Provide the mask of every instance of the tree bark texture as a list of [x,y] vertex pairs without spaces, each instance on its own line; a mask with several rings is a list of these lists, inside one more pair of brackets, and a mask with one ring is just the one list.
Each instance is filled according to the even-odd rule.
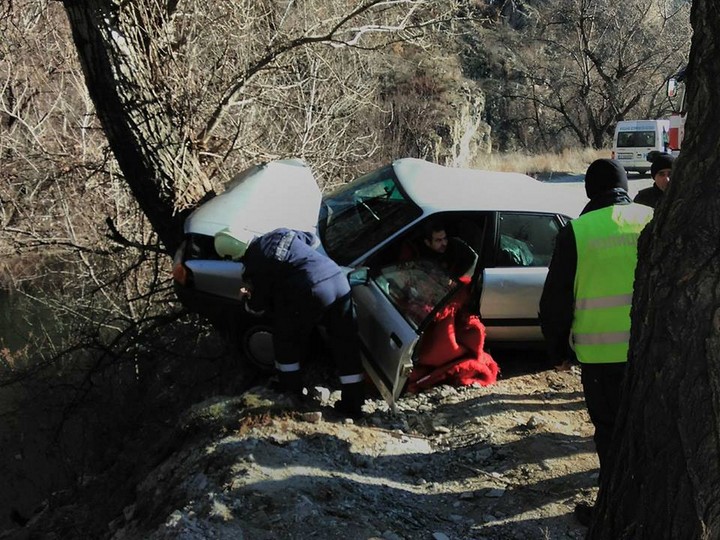
[[[671,186],[651,222],[641,236],[634,298],[628,376],[623,387],[623,401],[613,443],[615,462],[610,474],[603,474],[595,520],[587,536],[591,539],[720,539],[720,151],[720,61],[720,4],[715,0],[694,0],[690,19],[694,29],[688,71],[688,117],[681,155],[674,165]],[[676,66],[667,66],[669,75]]]
[[[64,5],[82,66],[88,90],[110,145],[130,190],[168,252],[173,252],[182,239],[182,210],[191,207],[213,188],[202,170],[196,155],[191,150],[188,137],[174,125],[160,90],[165,87],[156,80],[152,62],[162,61],[154,52],[152,30],[159,20],[151,20],[137,8],[141,3],[112,0],[63,0]],[[165,9],[173,9],[169,3]]]

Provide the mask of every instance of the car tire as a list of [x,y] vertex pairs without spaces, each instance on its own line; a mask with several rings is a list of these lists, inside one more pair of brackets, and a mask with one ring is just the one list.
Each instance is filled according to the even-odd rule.
[[275,357],[272,337],[273,335],[272,327],[266,322],[257,321],[259,322],[251,322],[242,330],[240,346],[242,354],[247,361],[254,367],[263,372],[270,373],[275,370]]

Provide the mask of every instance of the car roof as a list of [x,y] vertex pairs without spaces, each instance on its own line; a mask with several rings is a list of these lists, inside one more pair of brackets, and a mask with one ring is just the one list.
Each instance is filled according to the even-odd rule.
[[442,166],[418,158],[403,158],[392,162],[393,169],[403,189],[426,214],[441,211],[486,211],[496,210],[551,213],[562,214],[571,217],[576,217],[588,201],[583,184],[555,184],[543,183],[523,173],[493,171]]

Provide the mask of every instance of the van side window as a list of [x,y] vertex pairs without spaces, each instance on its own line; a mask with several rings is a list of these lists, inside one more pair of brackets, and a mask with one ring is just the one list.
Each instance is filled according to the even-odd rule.
[[496,267],[511,267],[515,266],[538,267],[548,266],[555,246],[555,240],[561,226],[555,215],[540,214],[500,213],[498,219],[498,240],[496,246]]

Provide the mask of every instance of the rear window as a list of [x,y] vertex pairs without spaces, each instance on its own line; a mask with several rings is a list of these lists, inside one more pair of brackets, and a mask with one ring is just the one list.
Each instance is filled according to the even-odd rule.
[[634,147],[654,147],[656,144],[656,135],[654,131],[634,131],[630,132],[618,132],[617,145],[618,148]]

